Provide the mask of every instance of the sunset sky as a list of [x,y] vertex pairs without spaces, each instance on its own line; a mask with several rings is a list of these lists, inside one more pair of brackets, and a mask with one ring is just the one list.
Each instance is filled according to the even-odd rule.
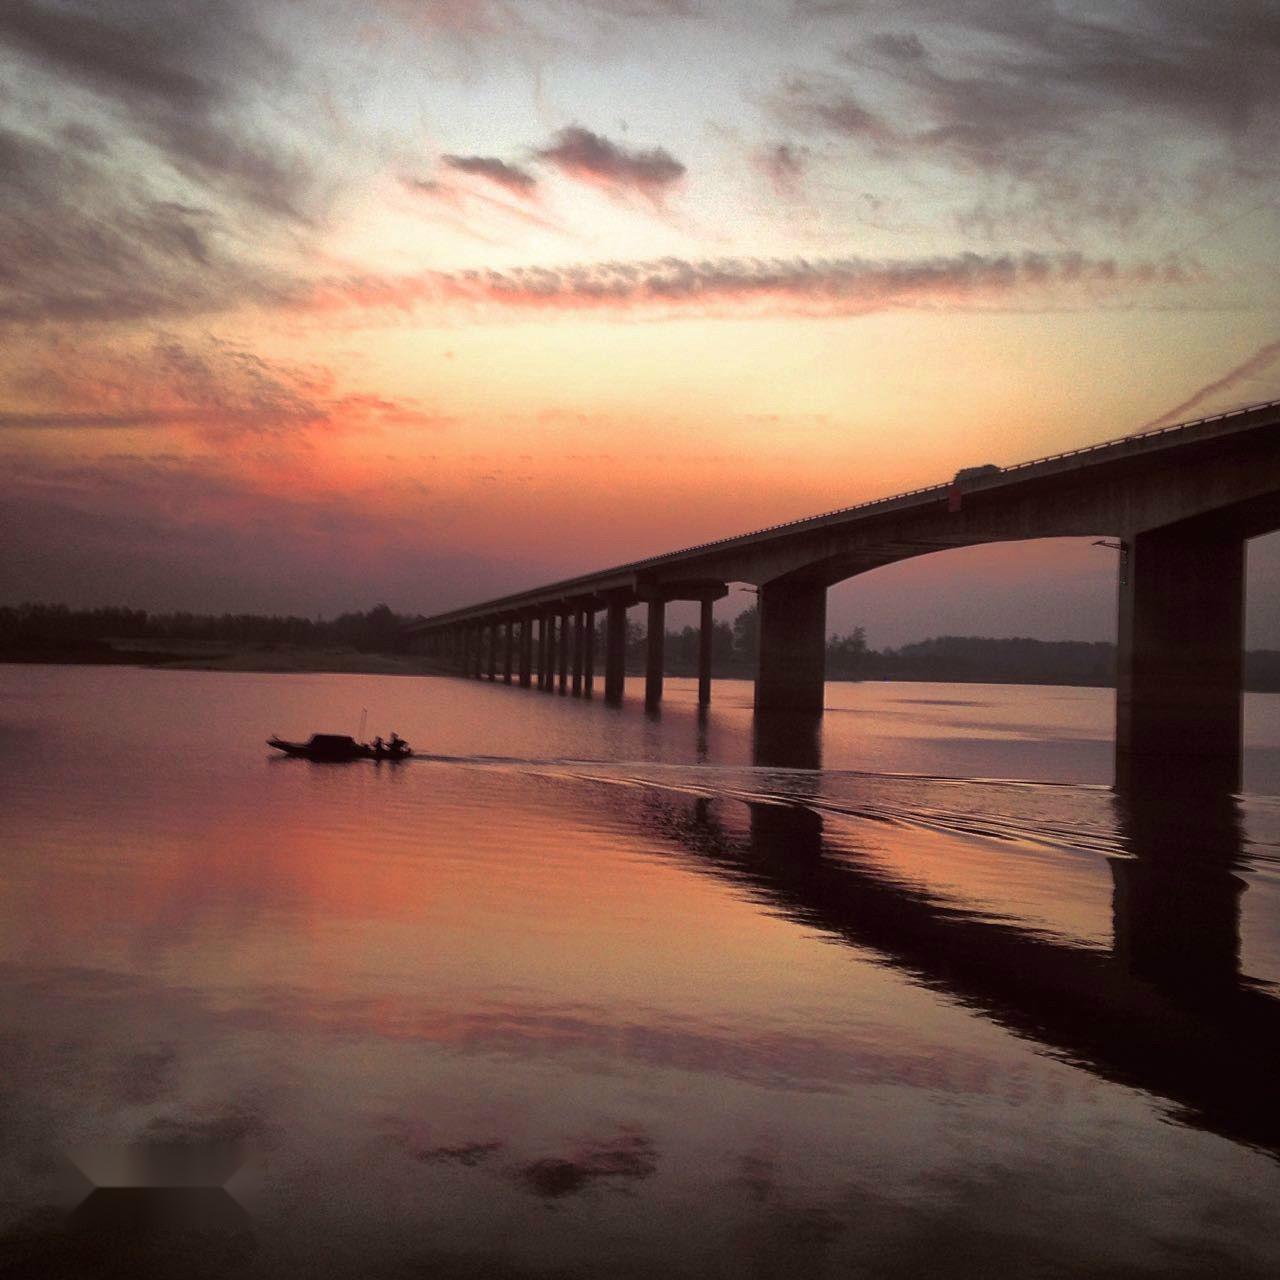
[[[1280,5],[1274,0],[1059,0],[232,0],[3,0],[0,30],[0,599],[326,614],[385,601],[402,612],[434,612],[521,587],[945,479],[962,465],[1009,463],[1280,394]],[[1113,629],[1115,553],[1077,541],[954,552],[885,570],[832,591],[832,626],[862,622],[876,645],[947,631],[1103,639]],[[1253,547],[1249,641],[1280,647],[1280,537]]]

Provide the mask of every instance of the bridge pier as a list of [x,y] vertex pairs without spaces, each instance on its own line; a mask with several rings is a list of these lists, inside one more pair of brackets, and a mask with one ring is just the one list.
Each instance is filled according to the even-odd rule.
[[1116,723],[1116,770],[1118,784],[1127,785],[1139,775],[1154,776],[1168,769],[1191,771],[1198,780],[1234,791],[1240,785],[1245,574],[1244,537],[1218,523],[1194,520],[1143,532],[1126,539],[1120,581]]
[[584,622],[582,609],[576,607],[573,613],[572,659],[572,667],[571,686],[573,696],[580,697],[582,693],[584,662]]
[[566,611],[562,611],[559,616],[558,622],[557,675],[558,689],[561,694],[567,693],[569,666],[570,614]]
[[526,613],[520,620],[518,683],[521,688],[530,688],[532,681],[533,652],[532,643],[532,618]]
[[514,661],[514,621],[509,616],[504,623],[504,645],[503,682],[508,685],[512,684]]
[[647,606],[645,701],[646,707],[652,709],[660,705],[663,689],[665,638],[665,599],[659,595],[650,597]]
[[699,659],[698,664],[698,702],[700,706],[708,706],[711,701],[711,671],[713,628],[713,599],[703,598],[700,603]]
[[585,695],[589,697],[593,694],[596,633],[595,622],[596,611],[593,604],[586,609],[584,616],[584,656],[583,689]]
[[605,701],[615,705],[622,701],[624,693],[627,610],[624,601],[610,598],[606,609],[605,660]]
[[759,619],[758,650],[754,703],[757,710],[783,710],[821,714],[824,704],[827,587],[823,581],[790,580],[783,578],[761,584],[758,596]]
[[548,692],[552,686],[552,657],[554,641],[554,617],[549,613],[544,613],[541,618],[540,633],[539,690]]
[[491,621],[488,625],[488,668],[487,677],[491,682],[496,681],[498,668],[499,624],[495,621]]

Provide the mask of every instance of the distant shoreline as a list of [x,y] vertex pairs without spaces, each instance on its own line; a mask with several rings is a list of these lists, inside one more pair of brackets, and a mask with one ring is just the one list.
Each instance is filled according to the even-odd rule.
[[118,649],[107,646],[55,651],[0,651],[0,663],[15,665],[55,665],[126,666],[169,671],[202,671],[273,674],[318,674],[445,675],[453,672],[418,655],[399,655],[340,650],[313,650],[282,648],[230,648],[219,645],[215,651],[193,653],[187,646],[175,645],[162,650]]
[[[0,651],[0,664],[17,665],[133,666],[152,670],[259,674],[363,674],[401,676],[458,676],[457,670],[419,655],[374,653],[337,649],[300,649],[284,646],[253,646],[242,648],[178,642],[162,650],[143,647],[116,648],[106,645],[55,651]],[[944,672],[883,672],[857,676],[833,673],[826,678],[829,683],[926,683],[1048,686],[1090,688],[1115,688],[1113,681],[1084,678],[1072,673],[1015,676],[994,671]],[[716,670],[714,679],[751,679],[750,673],[742,670]],[[1246,682],[1246,692],[1280,692],[1272,685]],[[696,672],[667,669],[668,678],[695,678]],[[640,670],[628,669],[628,676],[643,676]]]

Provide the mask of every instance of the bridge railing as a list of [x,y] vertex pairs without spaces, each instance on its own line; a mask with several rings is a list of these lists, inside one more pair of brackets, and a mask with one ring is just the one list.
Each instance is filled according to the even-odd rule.
[[[526,596],[561,590],[570,593],[596,579],[641,571],[743,541],[840,517],[848,516],[931,494],[942,496],[950,491],[953,481],[946,481],[900,492],[876,499],[786,521],[667,552],[586,575],[581,575],[526,592],[517,593],[437,616],[445,619],[483,609],[499,609],[513,605]],[[1194,429],[1216,422],[1270,409],[1280,409],[1280,399],[1249,405],[1196,419],[1138,432],[1000,468],[1000,475],[1022,472],[1048,463],[1101,452],[1118,446]]]

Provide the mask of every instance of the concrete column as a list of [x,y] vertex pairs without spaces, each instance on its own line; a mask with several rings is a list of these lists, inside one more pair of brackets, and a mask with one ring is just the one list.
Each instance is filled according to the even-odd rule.
[[609,601],[606,611],[605,659],[605,700],[611,704],[621,703],[624,694],[626,633],[627,610],[621,602]]
[[488,662],[487,676],[490,681],[497,680],[499,635],[499,625],[496,621],[492,621],[487,625],[488,639],[488,650],[487,654]]
[[584,614],[584,656],[583,687],[585,695],[591,696],[593,692],[594,676],[594,659],[596,638],[595,619],[595,608],[588,608]]
[[552,648],[554,627],[552,615],[544,613],[540,619],[539,668],[539,690],[546,691],[551,688],[552,672]]
[[660,703],[663,691],[665,632],[665,602],[660,598],[649,599],[647,615],[645,703],[647,707],[654,708]]
[[713,627],[713,601],[705,597],[700,603],[699,659],[698,672],[698,702],[700,706],[708,706],[711,700],[711,670]]
[[514,661],[514,621],[508,617],[504,625],[504,646],[503,677],[504,683],[510,685],[512,682]]
[[1234,791],[1240,784],[1245,576],[1244,538],[1196,520],[1139,534],[1127,540],[1120,570],[1116,726],[1116,770],[1119,783],[1167,769],[1192,769],[1200,779]]
[[569,653],[571,622],[569,613],[565,612],[559,615],[558,628],[557,665],[558,687],[560,693],[567,693],[569,668]]
[[759,626],[755,705],[757,709],[821,712],[824,706],[826,599],[826,584],[778,579],[759,587]]
[[584,642],[584,622],[582,610],[574,610],[573,621],[572,652],[572,678],[571,683],[573,696],[581,696],[584,664],[583,646]]
[[532,635],[533,619],[526,614],[520,621],[519,664],[519,674],[518,678],[520,687],[529,688],[532,682],[533,656]]

